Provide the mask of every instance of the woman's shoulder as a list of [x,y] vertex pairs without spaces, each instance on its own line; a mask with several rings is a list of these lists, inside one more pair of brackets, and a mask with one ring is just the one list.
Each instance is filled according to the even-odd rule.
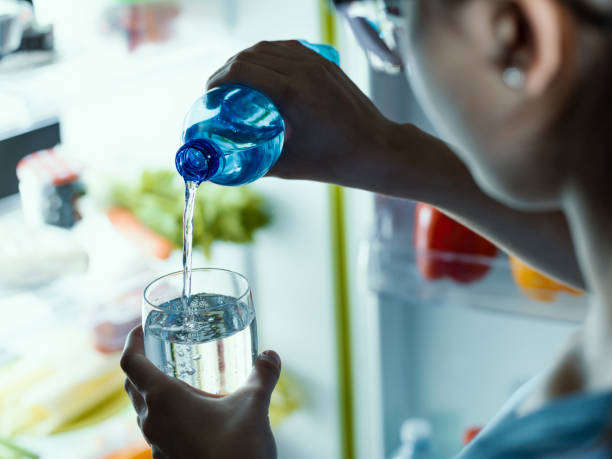
[[541,383],[543,376],[539,375],[523,385],[508,401],[487,426],[458,457],[458,459],[511,458],[519,457],[556,458],[582,458],[595,459],[612,457],[612,390],[593,393],[579,393],[550,402],[538,409],[521,416],[519,407]]

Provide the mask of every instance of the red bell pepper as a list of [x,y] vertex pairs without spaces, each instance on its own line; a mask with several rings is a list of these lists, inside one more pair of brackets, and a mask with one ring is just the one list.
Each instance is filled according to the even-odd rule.
[[415,215],[414,244],[416,251],[417,264],[420,272],[427,280],[434,280],[448,277],[459,283],[468,283],[473,282],[485,276],[490,269],[490,259],[497,255],[497,247],[471,230],[447,216],[443,213],[430,205],[419,203],[416,208]]

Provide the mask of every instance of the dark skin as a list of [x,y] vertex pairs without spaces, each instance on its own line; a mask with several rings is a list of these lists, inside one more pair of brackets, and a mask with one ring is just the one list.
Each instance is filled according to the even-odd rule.
[[[339,68],[295,41],[263,42],[236,55],[209,79],[208,88],[228,83],[240,83],[259,89],[273,100],[284,116],[288,132],[282,156],[270,174],[278,177],[328,182],[426,202],[436,205],[512,253],[559,280],[583,289],[586,284],[578,259],[596,295],[585,330],[575,337],[522,409],[525,414],[557,398],[576,391],[612,388],[612,371],[608,367],[612,334],[612,312],[610,286],[610,208],[602,209],[601,190],[606,186],[572,168],[565,170],[548,166],[561,163],[558,153],[582,158],[586,152],[549,148],[563,133],[549,128],[577,77],[573,56],[575,50],[586,56],[590,50],[575,38],[580,34],[572,16],[554,0],[518,0],[514,1],[466,0],[452,10],[442,1],[430,0],[413,3],[419,34],[412,53],[431,106],[439,109],[440,127],[452,134],[453,148],[410,125],[399,125],[387,120]],[[235,458],[250,457],[274,459],[276,455],[266,415],[275,377],[270,376],[264,385],[257,383],[220,400],[162,375],[143,355],[141,330],[134,330],[121,363],[128,376],[127,389],[139,414],[140,425],[154,449],[155,458],[212,457]],[[525,86],[517,90],[504,85],[502,74],[507,65],[517,65],[525,74]],[[196,423],[204,423],[209,429],[191,430]],[[177,405],[162,401],[171,397],[178,399]],[[252,402],[256,392],[260,394],[259,403]],[[184,416],[192,420],[182,425]]]
[[127,375],[125,387],[136,411],[138,423],[146,440],[152,447],[154,459],[193,459],[242,458],[265,459],[276,457],[276,449],[267,414],[271,395],[280,374],[281,362],[277,354],[271,351],[263,352],[256,361],[250,378],[242,388],[228,396],[220,397],[200,391],[177,379],[169,377],[157,369],[146,357],[144,351],[142,327],[136,327],[129,335],[120,365]]
[[411,125],[400,125],[385,118],[359,88],[336,66],[295,41],[262,42],[234,56],[208,80],[208,88],[230,83],[246,84],[261,90],[279,106],[287,125],[288,134],[283,153],[269,175],[290,179],[303,179],[336,184],[429,203],[440,208],[505,249],[542,271],[570,285],[584,289],[585,285],[577,260],[566,217],[559,211],[524,212],[501,203],[484,192],[476,182],[467,166],[448,145]]

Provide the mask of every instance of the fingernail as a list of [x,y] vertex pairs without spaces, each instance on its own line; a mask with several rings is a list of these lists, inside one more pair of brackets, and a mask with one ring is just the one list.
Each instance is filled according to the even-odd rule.
[[265,351],[260,354],[260,359],[263,359],[271,363],[276,367],[280,367],[281,363],[281,362],[280,358],[276,352],[272,351]]

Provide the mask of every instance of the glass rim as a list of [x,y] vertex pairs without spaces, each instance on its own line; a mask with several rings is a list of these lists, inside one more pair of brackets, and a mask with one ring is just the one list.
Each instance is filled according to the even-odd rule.
[[[207,271],[220,272],[232,275],[242,279],[246,283],[246,287],[243,293],[236,297],[236,301],[238,302],[244,299],[248,295],[251,290],[250,284],[247,278],[243,275],[237,272],[228,269],[218,268],[192,268],[192,275],[197,272],[205,272]],[[152,308],[159,309],[161,305],[155,305],[150,302],[147,297],[147,294],[149,290],[154,284],[163,279],[171,276],[182,275],[184,271],[180,270],[162,275],[156,278],[147,284],[143,291],[142,296],[146,304]]]

